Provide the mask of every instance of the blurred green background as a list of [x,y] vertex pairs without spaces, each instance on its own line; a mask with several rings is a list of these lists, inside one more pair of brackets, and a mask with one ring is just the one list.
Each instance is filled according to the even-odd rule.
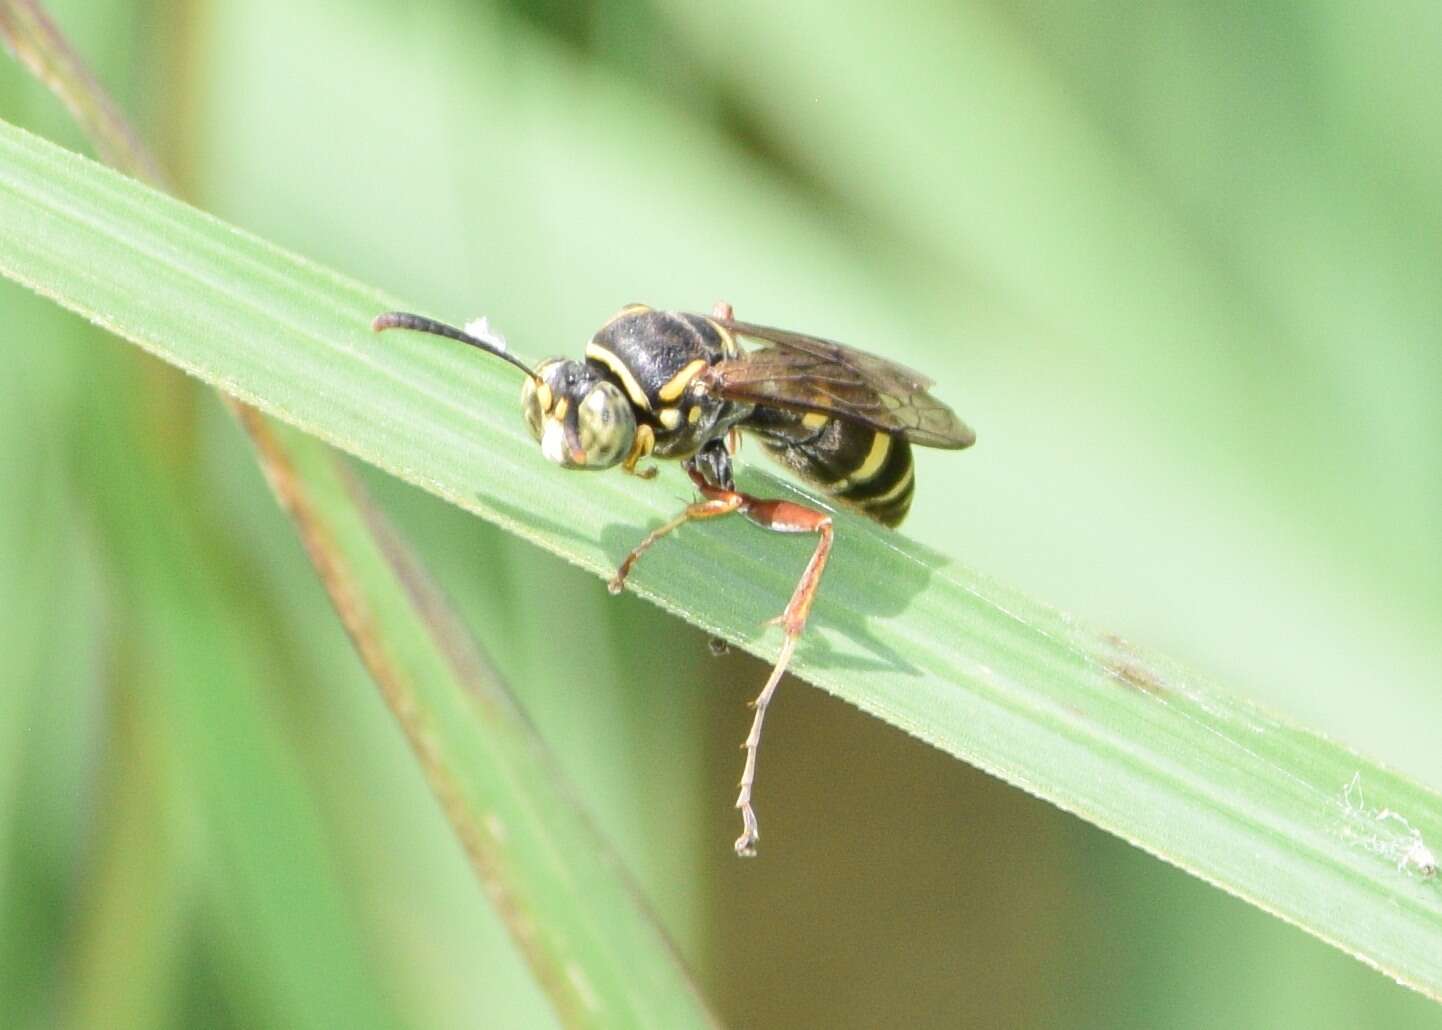
[[[159,150],[188,198],[222,217],[456,321],[486,313],[526,356],[571,352],[625,301],[701,310],[727,298],[742,317],[848,339],[927,370],[981,438],[971,453],[922,452],[909,534],[1122,636],[1174,653],[1244,693],[1439,787],[1441,783],[1442,353],[1442,121],[1435,116],[1442,12],[1435,4],[990,2],[969,4],[402,2],[65,0],[56,19]],[[0,427],[0,1020],[6,1026],[548,1026],[551,1013],[481,893],[234,425],[211,393],[15,287],[0,283],[7,361]],[[702,634],[416,490],[367,477],[463,611],[639,880],[720,1017],[738,1026],[1442,1026],[1437,1008],[1327,947],[796,682],[784,687],[767,729],[761,859],[732,857],[737,749],[764,666],[741,654],[711,659]],[[9,62],[0,64],[0,116],[84,151],[55,100]]]

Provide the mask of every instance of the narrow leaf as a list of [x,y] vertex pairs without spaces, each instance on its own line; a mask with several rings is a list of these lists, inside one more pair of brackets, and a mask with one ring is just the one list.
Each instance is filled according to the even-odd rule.
[[693,1026],[712,1022],[679,963],[602,837],[590,825],[523,714],[411,552],[332,452],[306,443],[295,431],[271,425],[253,409],[242,414],[278,498],[297,523],[311,557],[361,655],[403,730],[480,880],[566,1025]]
[[[713,1021],[655,919],[548,759],[542,742],[519,712],[503,683],[454,617],[413,553],[374,507],[361,484],[346,473],[340,458],[320,441],[273,424],[255,409],[231,399],[229,404],[256,448],[256,457],[298,533],[352,640],[407,738],[474,870],[556,1010],[568,1025],[614,1024],[673,1026],[709,1025]],[[163,186],[161,169],[38,2],[0,0],[0,39],[63,100],[108,162]]]
[[[842,512],[833,560],[795,665],[808,679],[890,722],[1071,811],[1323,938],[1433,997],[1442,996],[1442,894],[1427,862],[1429,844],[1442,841],[1442,798],[1317,735],[1287,725],[1191,674],[978,577],[947,557]],[[369,318],[397,303],[14,129],[0,129],[0,266],[5,273],[251,403],[593,570],[606,575],[636,537],[689,493],[674,469],[649,485],[621,476],[581,476],[557,471],[537,455],[517,416],[515,370],[440,340],[368,333]],[[768,657],[780,641],[760,623],[780,610],[805,559],[805,547],[740,524],[687,527],[645,557],[632,580],[636,590],[696,624]],[[792,487],[750,471],[743,478],[754,492],[788,492]],[[867,812],[854,813],[858,848],[867,841]],[[768,783],[763,752],[759,791],[763,831]]]

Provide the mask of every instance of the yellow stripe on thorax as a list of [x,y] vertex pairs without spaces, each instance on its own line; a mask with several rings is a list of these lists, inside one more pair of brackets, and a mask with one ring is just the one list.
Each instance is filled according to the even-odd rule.
[[707,322],[716,332],[721,339],[723,355],[729,359],[738,357],[742,352],[731,331],[713,319],[707,318]]
[[689,363],[658,390],[658,397],[665,402],[672,402],[680,396],[695,378],[706,366],[707,362],[698,357]]
[[632,402],[641,409],[649,411],[651,407],[649,399],[628,367],[610,350],[592,340],[586,345],[585,356],[604,365],[619,379]]
[[652,310],[650,306],[643,303],[632,303],[623,307],[602,326],[603,330],[624,317],[645,312]]

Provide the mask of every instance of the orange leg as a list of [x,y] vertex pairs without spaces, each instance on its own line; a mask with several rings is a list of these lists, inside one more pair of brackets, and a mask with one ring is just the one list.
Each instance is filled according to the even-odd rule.
[[765,713],[807,621],[833,541],[832,521],[828,515],[788,501],[753,501],[742,512],[753,522],[778,532],[816,532],[819,537],[815,550],[783,613],[770,622],[782,625],[784,638],[780,654],[767,682],[753,703],[754,713],[752,725],[743,745],[746,755],[736,806],[741,812],[744,831],[734,844],[739,856],[754,856],[759,835],[758,823],[751,804],[751,796],[755,779],[757,756]]
[[814,552],[783,613],[769,622],[780,624],[785,635],[779,657],[763,689],[752,704],[755,712],[750,730],[743,745],[746,756],[736,807],[742,812],[743,832],[734,845],[740,856],[753,856],[760,830],[751,803],[759,745],[765,713],[806,624],[833,541],[832,518],[821,512],[784,500],[762,500],[743,493],[711,486],[696,469],[687,469],[706,500],[688,506],[681,514],[651,532],[625,559],[608,586],[612,593],[619,593],[635,561],[660,538],[692,519],[716,517],[738,511],[758,525],[779,532],[810,532],[820,535]]
[[625,558],[608,584],[609,593],[619,595],[624,588],[624,583],[636,561],[658,540],[691,520],[718,517],[738,510],[744,503],[743,495],[708,487],[707,500],[688,505],[680,514],[649,533]]

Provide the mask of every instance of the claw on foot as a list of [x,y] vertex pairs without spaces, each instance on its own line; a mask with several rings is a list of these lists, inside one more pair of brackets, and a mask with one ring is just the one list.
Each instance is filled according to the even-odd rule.
[[755,857],[757,853],[756,844],[760,834],[753,829],[745,831],[735,842],[734,848],[738,857],[748,858]]

